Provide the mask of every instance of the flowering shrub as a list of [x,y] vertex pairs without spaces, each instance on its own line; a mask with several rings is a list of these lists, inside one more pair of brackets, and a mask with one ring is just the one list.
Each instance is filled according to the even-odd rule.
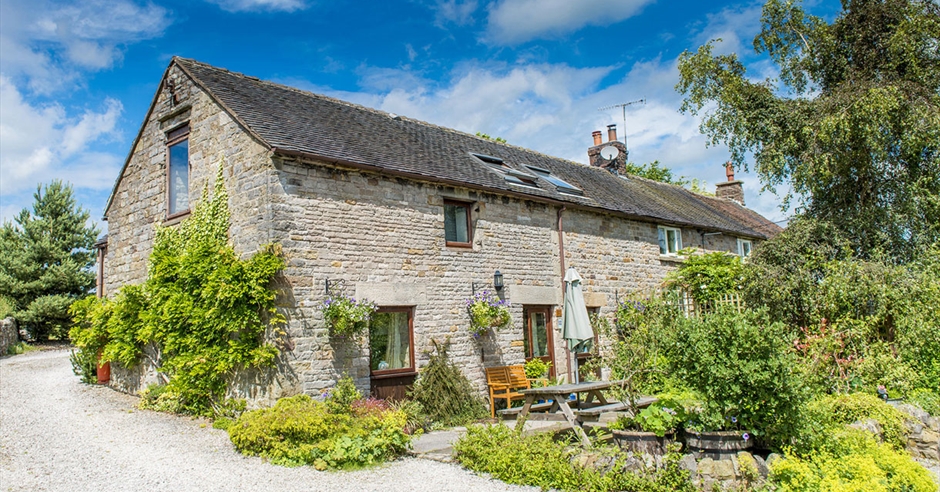
[[511,316],[508,302],[500,299],[495,295],[487,291],[483,291],[474,295],[466,300],[467,308],[470,319],[470,331],[475,337],[479,337],[491,328],[503,328],[508,326],[511,322]]
[[373,302],[366,300],[359,300],[343,295],[327,297],[322,306],[322,312],[325,320],[332,334],[342,336],[356,335],[362,333],[371,317],[376,312],[377,307]]

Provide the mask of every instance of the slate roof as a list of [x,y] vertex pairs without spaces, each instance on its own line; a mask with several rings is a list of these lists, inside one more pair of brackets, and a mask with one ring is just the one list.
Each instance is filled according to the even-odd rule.
[[[606,211],[654,222],[727,232],[749,237],[764,238],[774,235],[780,228],[759,215],[729,200],[705,197],[692,193],[684,188],[635,177],[617,177],[602,169],[546,155],[519,147],[490,141],[469,134],[246,76],[192,60],[177,57],[172,60],[192,77],[194,81],[262,142],[277,153],[305,156],[321,160],[371,167],[382,172],[459,185],[487,191],[508,193]],[[513,185],[486,164],[473,157],[471,153],[500,157],[510,167],[531,173],[525,166],[537,166],[583,190],[584,197],[558,192],[556,187],[543,179],[537,180],[538,188]]]

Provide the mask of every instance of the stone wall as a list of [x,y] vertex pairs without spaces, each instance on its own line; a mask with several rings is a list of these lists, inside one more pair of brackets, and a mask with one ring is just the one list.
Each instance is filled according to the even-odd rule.
[[20,341],[16,320],[11,317],[7,317],[7,318],[0,320],[0,356],[7,355],[10,348]]
[[[104,260],[105,292],[112,297],[122,285],[141,283],[146,279],[148,258],[151,250],[157,224],[174,225],[186,217],[167,221],[167,159],[166,132],[186,123],[190,124],[189,147],[190,175],[189,190],[191,206],[200,198],[205,187],[214,184],[220,162],[224,160],[224,177],[228,191],[232,220],[230,235],[238,251],[246,255],[271,240],[268,232],[271,221],[266,196],[269,184],[277,182],[276,173],[266,148],[255,140],[208,96],[194,85],[184,73],[174,66],[167,75],[173,81],[174,93],[164,88],[157,92],[154,109],[148,115],[114,195],[110,208],[106,211],[109,231],[107,253]],[[157,379],[151,364],[146,361],[142,366],[128,370],[112,363],[112,386],[132,393]],[[175,93],[176,104],[171,103]]]
[[[552,309],[556,374],[566,374],[567,366],[560,324],[563,274],[559,256],[558,206],[516,197],[496,195],[462,188],[380,175],[321,162],[274,157],[174,66],[168,74],[175,91],[160,90],[108,211],[109,241],[105,262],[106,292],[113,295],[121,285],[143,282],[156,224],[166,219],[166,132],[188,121],[190,128],[190,203],[199,199],[204,186],[211,185],[222,157],[232,219],[231,238],[239,254],[248,255],[267,242],[281,243],[288,266],[275,285],[279,292],[278,308],[288,319],[286,347],[274,371],[239,374],[234,394],[260,405],[299,391],[314,393],[333,384],[344,373],[350,374],[362,389],[369,389],[368,340],[332,340],[318,310],[325,296],[325,280],[344,285],[347,294],[374,299],[380,306],[413,307],[416,366],[425,365],[432,342],[450,340],[449,354],[482,393],[485,387],[483,367],[523,362],[523,306],[548,306]],[[657,225],[569,205],[562,213],[565,264],[580,271],[588,304],[611,316],[617,298],[633,292],[654,290],[681,260],[659,255]],[[475,289],[490,289],[496,269],[505,276],[505,296],[512,304],[513,326],[478,341],[469,336],[464,301]],[[472,202],[472,248],[447,247],[444,238],[443,200],[454,199]],[[112,369],[112,385],[129,392],[154,379],[152,368],[129,371],[116,367]],[[735,237],[705,236],[706,250],[736,251]],[[694,230],[683,229],[683,246],[701,247],[702,237]]]

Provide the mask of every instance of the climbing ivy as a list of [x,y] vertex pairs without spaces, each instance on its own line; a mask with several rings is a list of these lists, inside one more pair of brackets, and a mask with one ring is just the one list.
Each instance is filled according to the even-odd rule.
[[[155,363],[167,386],[161,389],[162,400],[175,400],[173,408],[193,415],[215,415],[223,413],[227,383],[237,369],[272,366],[278,350],[269,340],[281,333],[278,328],[285,320],[275,309],[275,292],[269,285],[284,265],[278,245],[266,245],[250,258],[240,259],[228,240],[229,210],[220,166],[213,195],[208,197],[208,186],[202,195],[208,198],[195,206],[190,217],[176,226],[158,226],[149,264],[148,277],[143,286],[127,286],[113,299],[94,309],[75,310],[77,328],[72,340],[89,340],[87,349],[100,348],[101,334],[106,333],[107,342],[103,347],[102,360],[116,361],[125,366],[136,366],[147,353],[143,348],[151,344],[156,350]],[[82,330],[89,330],[97,336],[82,336]]]

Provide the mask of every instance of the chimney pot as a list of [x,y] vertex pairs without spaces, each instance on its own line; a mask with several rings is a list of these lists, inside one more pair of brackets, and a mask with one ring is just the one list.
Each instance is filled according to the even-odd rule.
[[730,161],[728,161],[725,166],[727,181],[729,182],[734,181],[734,170]]
[[614,124],[607,126],[608,132],[608,141],[610,142],[617,141],[617,138],[616,125]]
[[594,146],[602,144],[602,132],[600,131],[595,131],[591,133],[594,141]]

